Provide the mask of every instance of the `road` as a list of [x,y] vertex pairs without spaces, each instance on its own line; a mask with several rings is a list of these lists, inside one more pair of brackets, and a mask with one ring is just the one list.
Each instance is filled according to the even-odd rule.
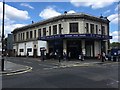
[[79,67],[73,67],[50,69],[44,69],[46,68],[50,68],[54,66],[56,66],[57,63],[53,62],[54,63],[50,63],[42,62],[37,59],[31,58],[32,59],[26,58],[8,58],[7,60],[18,64],[25,65],[33,67],[33,70],[30,72],[25,73],[23,74],[8,76],[3,76],[2,81],[3,81],[2,86],[3,84],[3,88],[118,88],[119,81],[118,78],[118,67],[120,67],[117,63],[103,65],[101,64],[96,65],[92,66],[84,67],[77,66]]

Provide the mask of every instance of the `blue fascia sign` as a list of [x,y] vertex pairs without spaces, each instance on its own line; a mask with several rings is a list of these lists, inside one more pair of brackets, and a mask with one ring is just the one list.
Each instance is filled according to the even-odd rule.
[[56,35],[48,36],[41,37],[38,39],[43,40],[48,40],[55,39],[68,38],[83,38],[88,39],[86,38],[99,39],[106,39],[104,40],[108,39],[112,39],[112,36],[105,35],[95,34],[64,34],[60,35]]

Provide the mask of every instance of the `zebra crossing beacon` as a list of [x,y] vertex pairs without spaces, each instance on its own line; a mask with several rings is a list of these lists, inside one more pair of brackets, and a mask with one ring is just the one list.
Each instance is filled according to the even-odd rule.
[[[108,17],[99,16],[101,17],[93,16],[88,14],[82,13],[72,13],[70,14],[66,13],[61,15],[47,19],[43,21],[37,22],[35,22],[29,25],[14,29],[12,33],[13,33],[14,37],[14,53],[17,53],[17,55],[26,56],[27,52],[29,52],[29,56],[36,57],[41,56],[41,53],[40,48],[45,48],[44,54],[46,57],[47,58],[53,58],[52,54],[53,55],[54,55],[56,51],[58,56],[59,54],[62,58],[63,57],[63,53],[67,53],[66,54],[68,58],[69,53],[71,54],[70,57],[72,59],[79,59],[79,54],[80,56],[82,52],[84,53],[84,57],[97,57],[99,53],[100,55],[102,49],[107,55],[107,51],[109,48],[109,44],[110,44],[109,40],[112,39],[112,36],[109,36],[109,23],[110,21],[106,18]],[[102,22],[102,26],[101,24]]]

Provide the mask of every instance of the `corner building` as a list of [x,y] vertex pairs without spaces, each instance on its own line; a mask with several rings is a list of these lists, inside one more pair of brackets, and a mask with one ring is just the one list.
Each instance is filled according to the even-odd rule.
[[46,50],[46,52],[44,53],[48,54],[57,52],[58,53],[62,56],[64,51],[65,52],[66,52],[68,56],[69,51],[71,54],[71,58],[76,59],[77,59],[81,52],[87,57],[95,57],[103,51],[107,54],[107,50],[109,49],[109,40],[112,39],[112,36],[109,36],[109,21],[106,17],[100,16],[102,17],[97,17],[82,13],[77,13],[67,14],[68,13],[55,17],[39,22],[35,23],[25,26],[18,28],[17,28],[12,32],[14,36],[14,44],[13,49],[14,47],[14,52],[18,55],[25,56],[27,53],[28,50],[30,56],[41,56],[40,48],[44,47]]

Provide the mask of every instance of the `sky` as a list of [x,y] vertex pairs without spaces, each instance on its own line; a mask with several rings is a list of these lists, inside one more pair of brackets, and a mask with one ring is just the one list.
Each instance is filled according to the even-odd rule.
[[[119,0],[110,0],[106,2],[104,1],[106,0],[101,0],[96,2],[95,0],[84,0],[84,2],[79,0],[74,0],[60,1],[56,0],[56,1],[51,0],[51,1],[49,0],[45,2],[45,0],[44,1],[35,1],[31,0],[29,3],[27,0],[24,0],[17,2],[17,0],[13,2],[13,0],[9,0],[7,3],[7,0],[6,0],[5,5],[5,36],[8,36],[6,35],[12,32],[15,28],[30,24],[33,22],[31,21],[38,22],[49,18],[60,15],[64,13],[64,11],[67,11],[69,13],[81,13],[81,12],[95,16],[99,16],[98,17],[102,15],[106,17],[110,20],[110,35],[113,36],[113,39],[109,41],[112,42],[118,42],[118,32],[120,35],[120,30],[118,30],[118,11],[119,11],[118,7],[120,7],[120,6],[118,3]],[[2,0],[0,0],[0,30],[2,30]],[[57,1],[59,2],[56,2]],[[120,36],[119,37],[120,39]]]

